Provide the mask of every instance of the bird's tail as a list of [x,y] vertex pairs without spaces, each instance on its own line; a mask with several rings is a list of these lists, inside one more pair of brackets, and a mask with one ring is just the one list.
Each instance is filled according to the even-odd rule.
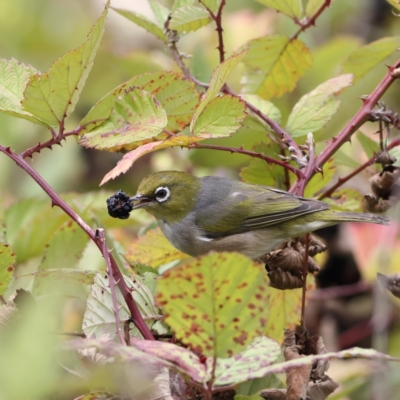
[[348,212],[344,212],[333,210],[331,209],[332,213],[326,213],[322,218],[323,220],[333,222],[362,222],[378,224],[383,225],[389,225],[390,219],[387,217],[379,215],[367,213]]

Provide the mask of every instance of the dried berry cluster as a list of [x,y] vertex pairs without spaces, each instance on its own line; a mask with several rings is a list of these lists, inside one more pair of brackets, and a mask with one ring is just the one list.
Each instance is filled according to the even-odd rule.
[[[302,237],[286,243],[280,248],[267,254],[263,259],[270,279],[271,286],[281,290],[301,288],[303,285],[303,276],[304,262],[306,251],[305,242],[305,238]],[[308,250],[307,271],[312,274],[318,272],[320,268],[311,257],[326,250],[326,246],[313,237],[311,237]]]

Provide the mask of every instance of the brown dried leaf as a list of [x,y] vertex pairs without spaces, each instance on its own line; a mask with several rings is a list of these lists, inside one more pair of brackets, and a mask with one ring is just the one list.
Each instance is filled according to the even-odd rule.
[[270,286],[277,289],[284,290],[289,289],[289,290],[301,288],[303,285],[303,281],[301,276],[297,276],[292,274],[292,273],[287,271],[283,271],[279,268],[272,271],[268,271],[268,276],[270,280]]
[[388,196],[392,187],[394,181],[394,177],[392,173],[388,171],[384,171],[381,173],[379,173],[372,176],[369,180],[370,184],[371,184],[371,188],[374,194],[379,197],[384,197]]
[[386,288],[395,296],[399,298],[400,298],[400,275],[398,274],[386,275],[379,273],[378,272],[377,277],[379,282],[382,286]]
[[310,383],[307,393],[307,394],[311,399],[312,400],[324,400],[332,393],[337,389],[339,385],[328,376],[326,374],[319,383]]
[[287,398],[287,389],[268,389],[260,392],[259,395],[266,400],[286,400]]
[[[330,364],[329,360],[319,360],[316,364],[311,373],[311,379],[314,381],[321,379],[324,377],[325,373],[329,368]],[[323,341],[322,337],[316,337],[318,338],[316,344],[316,352],[313,354],[326,354],[327,352],[326,348]]]
[[[307,391],[312,365],[304,365],[302,366],[290,368],[287,372],[286,384],[287,386],[287,400],[292,400],[305,399]],[[285,349],[284,354],[285,360],[288,361],[303,357],[299,354],[300,349],[299,346],[290,346]]]

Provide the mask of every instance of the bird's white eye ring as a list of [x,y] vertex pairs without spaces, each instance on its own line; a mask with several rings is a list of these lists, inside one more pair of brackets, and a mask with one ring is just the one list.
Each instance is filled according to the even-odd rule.
[[160,203],[166,201],[170,196],[170,190],[166,187],[159,187],[154,191],[156,200]]

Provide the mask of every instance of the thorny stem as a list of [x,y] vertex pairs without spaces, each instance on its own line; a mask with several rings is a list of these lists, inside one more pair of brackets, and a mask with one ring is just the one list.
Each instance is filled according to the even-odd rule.
[[316,13],[304,22],[298,20],[294,20],[300,27],[298,31],[290,38],[290,42],[296,39],[300,34],[308,28],[312,26],[315,26],[316,19],[321,15],[326,8],[330,6],[331,0],[325,0],[325,1],[316,12]]
[[207,149],[225,151],[233,153],[242,154],[247,155],[254,158],[258,158],[263,160],[270,164],[275,164],[281,166],[286,169],[294,173],[297,177],[301,177],[303,175],[302,171],[296,168],[291,165],[284,162],[264,155],[260,153],[255,152],[246,150],[242,148],[234,148],[222,146],[205,144],[199,143],[194,143],[187,146],[188,149]]
[[219,6],[217,14],[215,14],[204,4],[202,0],[198,0],[207,10],[210,15],[210,16],[214,21],[216,24],[216,30],[218,34],[218,45],[217,49],[219,50],[220,59],[220,63],[222,63],[225,59],[225,55],[223,38],[222,17],[222,12],[224,5],[225,7],[226,2],[225,0],[221,0],[220,6]]
[[[78,224],[102,252],[102,244],[98,236],[96,237],[95,233],[90,227],[51,187],[25,160],[22,156],[15,153],[8,147],[0,146],[0,151],[10,158],[32,178],[44,191],[50,198],[52,202],[52,206],[58,206],[74,221]],[[136,304],[133,299],[131,292],[132,291],[127,285],[115,261],[114,257],[110,254],[110,262],[114,278],[126,302],[131,314],[131,316],[136,326],[146,340],[154,340],[153,336],[143,319]]]
[[[367,98],[363,99],[363,103],[361,107],[354,117],[350,120],[338,135],[338,136],[330,141],[324,151],[322,151],[316,159],[316,166],[321,168],[344,143],[350,139],[351,135],[355,133],[361,125],[368,121],[370,114],[378,100],[380,99],[396,78],[391,75],[392,71],[400,66],[400,58],[393,66],[389,67],[386,75],[373,91]],[[306,178],[311,178],[311,176]]]
[[[368,160],[363,164],[346,176],[342,178],[338,178],[338,181],[334,185],[324,192],[318,197],[319,201],[327,197],[330,197],[334,192],[336,190],[345,183],[362,171],[368,167],[374,164],[375,160],[375,156],[374,156]],[[398,138],[394,140],[385,148],[388,150],[400,145],[400,138]]]
[[362,171],[373,164],[375,160],[375,156],[374,156],[356,169],[346,176],[342,178],[338,178],[337,182],[331,187],[327,190],[321,194],[319,195],[318,199],[321,200],[325,198],[330,197],[334,192],[336,190],[345,183]]
[[[311,139],[310,136],[307,140],[308,146],[308,152],[309,160],[304,172],[304,176],[308,176],[313,173],[313,172],[315,168],[315,157],[314,144],[311,133],[310,135]],[[295,192],[297,195],[302,196],[304,195],[304,192],[307,181],[304,179],[300,179],[297,186],[293,185],[292,189],[291,187],[291,192]]]
[[301,316],[301,320],[300,324],[302,329],[304,330],[306,329],[305,324],[305,308],[306,300],[307,282],[308,266],[309,250],[309,246],[311,234],[309,232],[305,237],[305,251],[303,269],[303,278],[302,297]]
[[305,187],[308,181],[312,178],[316,171],[321,170],[323,165],[328,161],[345,142],[350,140],[351,136],[357,131],[360,126],[367,122],[376,103],[383,95],[397,77],[392,75],[393,70],[400,67],[400,58],[393,66],[389,67],[386,75],[369,96],[362,99],[363,103],[360,109],[350,121],[346,125],[339,134],[330,141],[322,152],[315,158],[315,168],[310,169],[299,180],[305,180],[304,182],[298,182],[299,178],[297,180],[293,185],[293,189],[301,186]]
[[101,245],[101,250],[106,264],[107,270],[108,279],[111,295],[115,320],[116,324],[117,334],[122,345],[126,345],[122,331],[121,327],[121,323],[119,315],[119,311],[117,298],[115,285],[116,283],[114,279],[113,269],[112,268],[110,258],[110,253],[107,247],[105,238],[104,229],[96,229],[95,236],[99,238]]

